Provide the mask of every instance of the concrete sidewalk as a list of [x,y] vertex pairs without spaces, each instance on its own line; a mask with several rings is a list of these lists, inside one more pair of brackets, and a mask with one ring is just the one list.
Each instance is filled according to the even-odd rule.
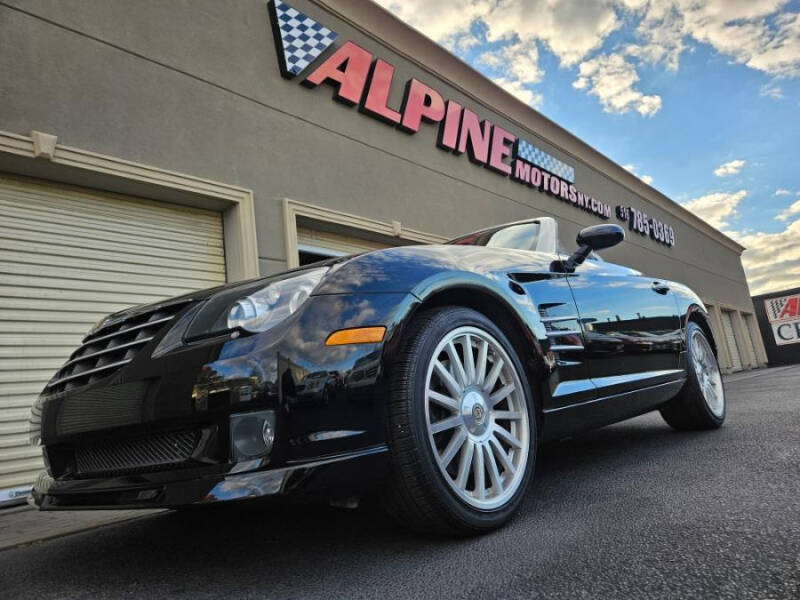
[[[92,511],[40,512],[26,505],[0,509],[0,551],[13,547],[51,539],[128,520],[147,517],[163,512],[162,510],[128,510]],[[772,375],[793,367],[789,366],[770,369],[762,369],[737,373],[723,377],[728,386],[751,378]]]
[[164,511],[158,510],[128,510],[92,511],[41,512],[27,505],[0,509],[0,551],[10,548],[55,538],[132,519],[148,517]]

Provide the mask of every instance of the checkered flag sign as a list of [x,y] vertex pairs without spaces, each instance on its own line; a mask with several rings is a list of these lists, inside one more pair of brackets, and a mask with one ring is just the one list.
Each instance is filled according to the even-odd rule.
[[770,315],[769,316],[769,320],[772,321],[778,320],[782,311],[787,300],[787,297],[780,297],[782,298],[771,299],[766,302]]
[[319,23],[280,0],[275,0],[271,5],[273,25],[281,70],[284,77],[291,78],[299,74],[325,51],[337,39],[338,34],[323,26]]
[[573,167],[557,159],[551,155],[520,138],[517,142],[515,148],[516,149],[515,156],[527,162],[535,165],[573,184],[575,179]]

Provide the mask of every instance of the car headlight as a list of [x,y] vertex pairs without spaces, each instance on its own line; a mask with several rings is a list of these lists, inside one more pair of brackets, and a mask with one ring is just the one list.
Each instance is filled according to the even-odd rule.
[[225,290],[214,296],[206,303],[193,320],[185,338],[189,339],[217,334],[234,329],[240,329],[248,332],[257,333],[266,331],[283,321],[297,311],[307,300],[329,268],[323,267],[300,272],[295,276],[265,284],[261,283],[245,285]]

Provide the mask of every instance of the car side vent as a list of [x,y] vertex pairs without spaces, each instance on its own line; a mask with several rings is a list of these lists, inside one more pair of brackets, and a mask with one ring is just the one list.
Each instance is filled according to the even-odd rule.
[[584,350],[582,339],[582,333],[579,326],[579,315],[560,312],[555,309],[566,306],[562,303],[541,304],[538,308],[541,320],[545,326],[546,334],[551,341],[550,350],[557,352],[580,351]]
[[59,370],[44,389],[47,394],[56,394],[86,385],[110,376],[134,359],[140,349],[154,338],[175,316],[187,303],[156,307],[153,311],[136,314],[127,319],[113,322],[86,336],[82,344]]

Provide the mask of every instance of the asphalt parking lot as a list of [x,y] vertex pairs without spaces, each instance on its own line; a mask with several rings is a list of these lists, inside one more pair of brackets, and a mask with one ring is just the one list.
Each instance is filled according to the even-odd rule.
[[771,599],[800,598],[800,366],[742,374],[728,379],[728,421],[721,430],[707,433],[674,433],[656,413],[542,448],[534,484],[515,520],[501,531],[476,539],[459,540],[419,537],[400,530],[374,510],[347,511],[320,507],[237,507],[193,514],[168,512],[0,552],[0,598],[154,597],[305,598],[746,598]]

